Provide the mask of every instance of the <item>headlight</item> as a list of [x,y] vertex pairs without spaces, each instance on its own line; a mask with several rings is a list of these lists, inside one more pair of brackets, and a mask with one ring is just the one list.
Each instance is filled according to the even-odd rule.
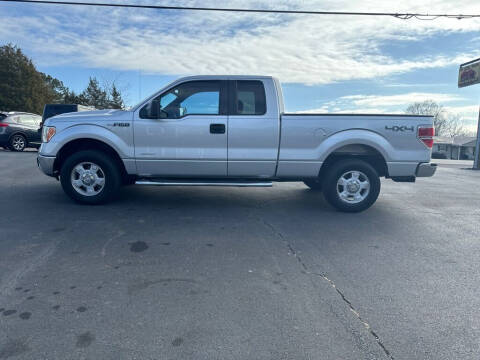
[[48,143],[52,137],[56,134],[56,128],[52,126],[44,126],[42,132],[42,142],[44,143]]

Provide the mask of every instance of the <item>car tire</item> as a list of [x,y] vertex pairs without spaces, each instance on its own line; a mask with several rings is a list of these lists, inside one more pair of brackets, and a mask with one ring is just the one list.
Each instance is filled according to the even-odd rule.
[[314,191],[322,191],[322,183],[320,179],[316,178],[317,179],[312,179],[304,180],[304,184]]
[[61,166],[60,175],[60,179],[62,187],[66,194],[79,203],[92,205],[103,204],[113,199],[118,192],[122,181],[119,169],[115,161],[103,152],[91,150],[86,150],[75,153],[66,159]]
[[24,151],[27,146],[27,141],[25,137],[23,135],[19,134],[15,134],[10,138],[9,143],[9,149],[12,151],[16,152],[20,152]]
[[356,159],[345,159],[337,162],[329,167],[323,181],[324,196],[328,203],[338,210],[344,212],[360,212],[365,210],[372,206],[379,196],[381,185],[380,179],[377,171],[368,163],[362,160]]

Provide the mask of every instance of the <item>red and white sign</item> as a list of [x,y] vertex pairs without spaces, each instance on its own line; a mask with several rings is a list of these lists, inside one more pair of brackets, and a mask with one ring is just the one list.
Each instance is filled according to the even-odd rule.
[[459,69],[458,86],[459,88],[469,86],[475,84],[480,83],[480,59],[477,59],[461,65]]

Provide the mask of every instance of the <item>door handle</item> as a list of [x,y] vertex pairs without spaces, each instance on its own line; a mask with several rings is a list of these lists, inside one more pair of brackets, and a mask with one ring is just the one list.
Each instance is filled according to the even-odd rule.
[[225,124],[210,124],[210,133],[215,134],[224,134],[226,131]]

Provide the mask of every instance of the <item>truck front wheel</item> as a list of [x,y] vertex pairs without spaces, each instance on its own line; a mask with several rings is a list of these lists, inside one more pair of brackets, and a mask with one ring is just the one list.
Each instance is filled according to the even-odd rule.
[[332,206],[341,211],[346,212],[359,212],[367,209],[374,204],[378,197],[381,185],[379,176],[377,172],[371,165],[364,161],[355,159],[345,159],[337,162],[330,166],[323,182],[324,195],[326,199]]
[[107,155],[101,152],[92,150],[88,150],[75,153],[66,159],[61,167],[60,178],[63,189],[72,199],[80,203],[87,204],[101,204],[111,200],[118,191],[121,184],[121,178],[119,169],[113,160]]

